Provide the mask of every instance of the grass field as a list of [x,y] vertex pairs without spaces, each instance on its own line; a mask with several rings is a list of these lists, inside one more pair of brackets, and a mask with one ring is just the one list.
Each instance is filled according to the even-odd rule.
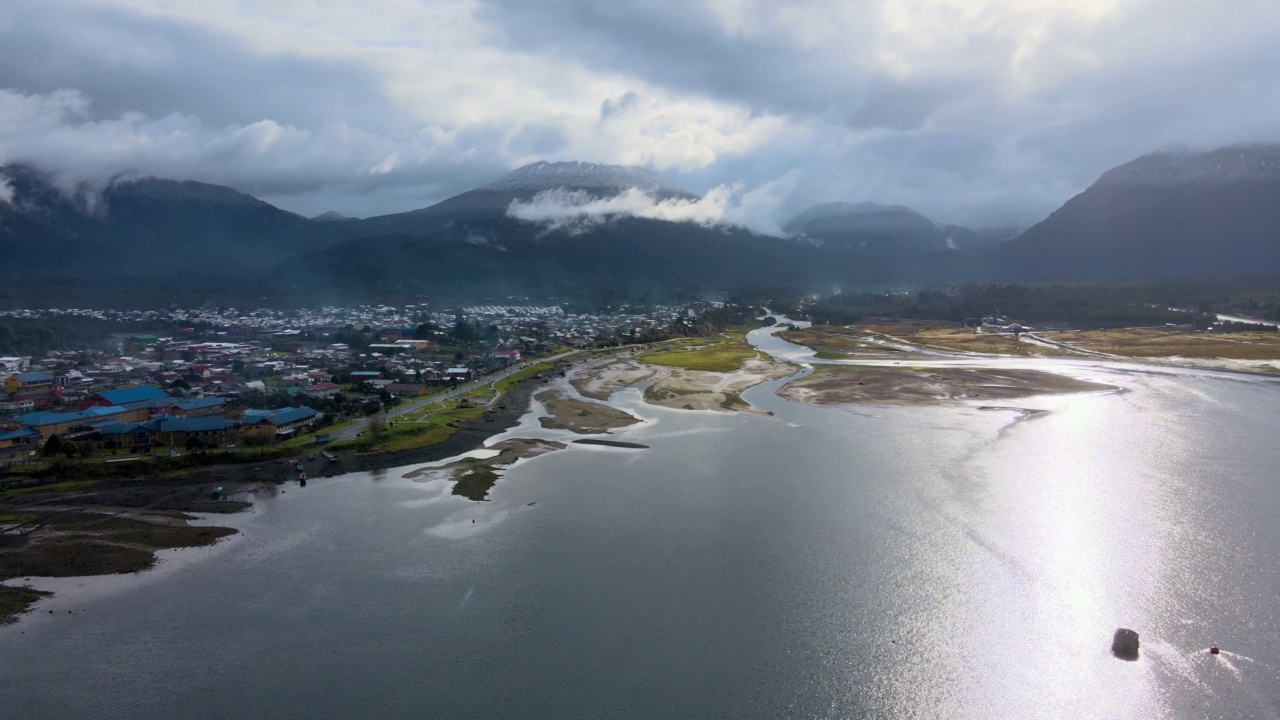
[[[333,450],[351,450],[361,454],[380,452],[396,452],[421,448],[443,442],[456,432],[455,424],[461,424],[482,417],[489,402],[507,392],[518,382],[553,369],[551,364],[543,363],[528,367],[496,383],[473,388],[455,399],[430,402],[420,410],[398,416],[388,421],[386,427],[375,438],[369,429],[358,439],[332,445]],[[465,399],[472,407],[460,407],[460,401]]]
[[738,370],[746,360],[755,358],[759,352],[745,341],[745,333],[732,332],[722,334],[720,338],[705,340],[690,339],[686,344],[640,353],[636,359],[650,364],[694,370],[717,372],[732,372]]
[[0,526],[9,525],[24,525],[34,522],[39,519],[39,515],[23,514],[0,514]]

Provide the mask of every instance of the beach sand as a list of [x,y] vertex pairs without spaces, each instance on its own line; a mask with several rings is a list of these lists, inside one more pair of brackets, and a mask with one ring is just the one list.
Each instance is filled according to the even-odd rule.
[[649,381],[650,385],[645,390],[644,399],[651,404],[677,409],[758,412],[741,398],[742,392],[761,383],[793,374],[796,370],[794,366],[760,357],[746,360],[738,370],[726,373],[649,365],[633,359],[618,360],[586,366],[571,382],[584,396],[605,400],[615,389]]

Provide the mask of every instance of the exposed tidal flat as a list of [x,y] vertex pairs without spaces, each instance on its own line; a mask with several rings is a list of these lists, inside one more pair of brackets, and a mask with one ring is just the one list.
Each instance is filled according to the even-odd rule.
[[1014,399],[1050,394],[1118,391],[1116,386],[1076,379],[1062,374],[1022,368],[994,369],[980,368],[853,366],[822,366],[817,372],[786,384],[778,394],[792,401],[822,404],[846,404],[905,405],[938,404],[963,399]]
[[[457,495],[443,467],[465,458],[313,481],[307,490],[263,495],[233,523],[241,533],[215,547],[179,551],[156,571],[120,577],[107,589],[63,587],[34,614],[0,631],[0,717],[188,717],[900,717],[1274,717],[1280,709],[1280,630],[1271,601],[1280,591],[1279,489],[1270,476],[1280,454],[1271,439],[1280,423],[1280,388],[1247,376],[1102,362],[1008,359],[984,362],[988,370],[1030,368],[1130,391],[1037,395],[1034,423],[967,397],[937,405],[801,404],[776,395],[791,374],[741,390],[742,400],[760,413],[687,410],[648,402],[643,381],[594,400],[641,420],[596,437],[647,445],[644,451],[574,443],[590,436],[541,425],[550,410],[535,399],[531,413],[466,457],[485,460],[535,441],[564,447],[507,463],[482,504]],[[812,353],[760,330],[750,340],[781,363],[813,364]],[[1122,625],[1142,632],[1141,659],[1121,662],[1109,653],[1111,633]],[[972,367],[952,359],[913,359],[910,366]],[[576,400],[572,376],[552,382],[552,389]]]

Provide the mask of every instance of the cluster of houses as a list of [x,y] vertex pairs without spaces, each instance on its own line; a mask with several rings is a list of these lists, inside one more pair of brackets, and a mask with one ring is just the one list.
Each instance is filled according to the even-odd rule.
[[177,398],[152,384],[91,393],[72,410],[59,412],[40,411],[24,413],[0,420],[0,454],[30,452],[56,436],[64,441],[91,442],[101,447],[143,450],[156,446],[183,447],[218,447],[235,444],[245,433],[251,432],[264,441],[287,438],[311,428],[323,415],[308,407],[289,407],[273,410],[250,410],[229,414],[224,400],[218,397]]
[[[139,448],[197,442],[206,446],[235,443],[247,434],[260,441],[269,425],[282,438],[313,423],[325,412],[342,414],[396,397],[422,396],[438,386],[464,382],[522,360],[524,355],[558,348],[621,344],[661,329],[703,308],[673,306],[604,315],[571,314],[556,306],[494,305],[431,313],[425,303],[400,306],[325,307],[312,310],[161,309],[142,311],[82,310],[74,309],[0,310],[0,317],[53,321],[66,317],[144,328],[167,327],[165,335],[118,333],[96,348],[48,350],[40,357],[0,357],[0,457],[29,450],[53,437],[107,447]],[[476,342],[459,348],[452,333],[459,321],[484,329],[486,349],[478,351]],[[244,410],[240,408],[281,404],[281,393],[289,406],[280,410]]]

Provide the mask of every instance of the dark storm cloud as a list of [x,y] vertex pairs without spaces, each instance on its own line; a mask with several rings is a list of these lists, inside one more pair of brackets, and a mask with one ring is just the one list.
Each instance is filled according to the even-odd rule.
[[314,126],[340,119],[356,125],[395,125],[400,117],[381,91],[381,78],[365,67],[337,60],[255,52],[238,38],[208,27],[111,8],[66,7],[54,2],[17,0],[10,10],[8,27],[0,31],[0,88],[14,88],[44,94],[65,88],[80,88],[92,97],[94,116],[111,117],[134,111],[160,117],[174,112],[193,115],[212,125],[247,123],[268,118],[285,125]]
[[[718,20],[703,7],[686,1],[626,3],[568,0],[552,3],[530,3],[519,0],[482,0],[479,17],[504,30],[506,41],[514,48],[537,53],[553,53],[585,62],[590,66],[635,75],[663,87],[745,105],[758,112],[809,115],[854,127],[873,127],[885,122],[895,127],[917,127],[927,116],[931,98],[937,98],[946,88],[935,81],[892,83],[878,73],[851,75],[784,38],[749,38],[725,33]],[[952,87],[950,92],[961,93],[964,88]],[[848,7],[867,3],[847,2]]]
[[[694,185],[707,176],[761,181],[766,178],[732,174],[783,165],[801,168],[796,200],[787,207],[834,199],[909,202],[930,213],[976,222],[1038,219],[1111,167],[1175,142],[1204,148],[1238,141],[1280,141],[1280,63],[1280,4],[1242,1],[1229,9],[1205,3],[1167,4],[1139,0],[1103,5],[1096,18],[1084,4],[1078,19],[1056,7],[994,3],[982,22],[946,26],[915,57],[926,71],[894,72],[877,60],[879,52],[910,45],[913,24],[928,25],[932,9],[917,3],[906,29],[880,26],[878,11],[895,3],[875,1],[808,3],[806,21],[816,28],[843,19],[837,45],[805,47],[786,32],[735,32],[704,7],[679,0],[626,3],[577,0],[535,5],[511,0],[484,0],[481,16],[503,30],[506,43],[525,52],[546,53],[632,75],[666,89],[743,104],[755,112],[777,114],[816,129],[803,140],[758,149],[752,158],[728,157],[684,179]],[[733,6],[749,26],[768,6],[743,3]]]
[[[416,208],[490,180],[517,163],[539,158],[646,163],[698,193],[731,186],[744,199],[789,214],[816,202],[867,200],[913,206],[938,220],[979,223],[1035,222],[1111,167],[1168,144],[1208,147],[1236,142],[1280,140],[1280,2],[1240,0],[1229,7],[1197,0],[1174,4],[1153,0],[816,0],[770,4],[751,0],[558,0],[547,2],[432,0],[413,5],[229,4],[223,8],[139,0],[10,0],[0,5],[0,162],[29,161],[78,178],[131,171],[225,183],[308,214],[332,208],[361,215]],[[758,224],[761,213],[738,209]]]
[[491,154],[476,156],[472,149],[499,147],[506,130],[482,124],[456,131],[448,148],[417,137],[418,125],[388,98],[383,77],[366,65],[340,59],[254,51],[244,40],[214,28],[119,8],[62,5],[56,2],[18,0],[0,13],[0,103],[0,161],[37,164],[62,176],[68,184],[86,181],[99,186],[114,174],[158,175],[220,183],[307,212],[322,202],[366,215],[427,205],[505,171],[505,164]]

